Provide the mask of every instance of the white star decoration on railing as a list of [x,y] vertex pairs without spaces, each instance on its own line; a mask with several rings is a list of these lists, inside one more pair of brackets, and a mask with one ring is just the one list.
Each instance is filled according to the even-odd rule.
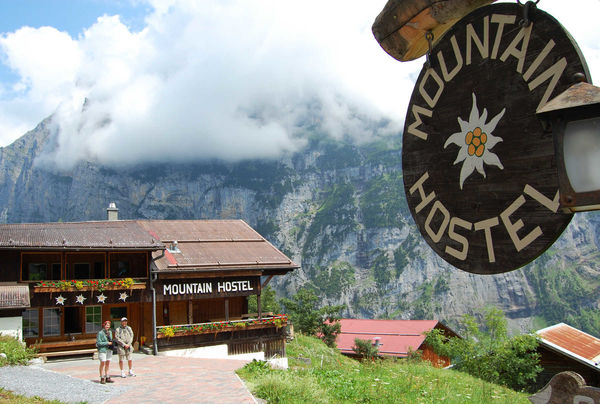
[[103,304],[104,303],[105,303],[107,296],[106,297],[103,293],[97,296],[97,300],[98,302]]
[[122,292],[124,293],[120,293],[119,301],[120,300],[122,300],[124,303],[129,296],[126,292]]
[[66,300],[66,298],[65,298],[61,295],[60,295],[54,299],[56,299],[56,304],[59,305],[64,305],[64,304]]
[[81,294],[77,296],[76,297],[76,302],[82,305],[83,305],[85,300],[88,300]]

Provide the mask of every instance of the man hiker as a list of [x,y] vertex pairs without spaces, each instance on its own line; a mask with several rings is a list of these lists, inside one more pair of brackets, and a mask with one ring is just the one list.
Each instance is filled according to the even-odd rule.
[[115,331],[115,339],[117,343],[119,360],[119,364],[121,371],[121,377],[123,378],[127,377],[125,371],[123,367],[123,362],[126,357],[128,362],[128,366],[129,370],[127,375],[130,376],[135,376],[132,369],[132,356],[133,349],[132,345],[134,336],[133,330],[127,324],[128,320],[125,316],[121,320],[121,324]]

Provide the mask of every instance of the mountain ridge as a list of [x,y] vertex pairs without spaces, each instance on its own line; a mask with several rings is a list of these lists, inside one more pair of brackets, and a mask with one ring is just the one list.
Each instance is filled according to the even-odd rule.
[[401,166],[400,136],[390,137],[360,145],[313,136],[305,150],[274,160],[237,162],[157,163],[113,168],[90,162],[81,162],[66,173],[51,169],[44,158],[56,141],[56,129],[50,117],[12,144],[0,149],[0,222],[41,222],[103,220],[109,202],[116,202],[121,219],[243,219],[300,265],[301,269],[272,283],[279,296],[289,296],[304,284],[312,287],[321,295],[323,304],[346,304],[345,316],[359,318],[437,318],[453,326],[464,313],[479,314],[485,305],[492,305],[504,310],[514,331],[527,331],[562,320],[591,333],[600,334],[600,280],[600,252],[600,216],[597,212],[577,214],[558,241],[544,254],[522,269],[499,275],[473,275],[454,268],[437,256],[422,239],[410,215],[404,195]]

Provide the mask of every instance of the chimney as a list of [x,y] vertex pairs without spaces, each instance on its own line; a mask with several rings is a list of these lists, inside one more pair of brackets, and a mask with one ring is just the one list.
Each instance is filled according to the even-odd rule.
[[112,201],[109,205],[109,207],[107,209],[107,220],[110,221],[117,221],[118,219],[118,208],[117,208],[115,203],[113,202]]

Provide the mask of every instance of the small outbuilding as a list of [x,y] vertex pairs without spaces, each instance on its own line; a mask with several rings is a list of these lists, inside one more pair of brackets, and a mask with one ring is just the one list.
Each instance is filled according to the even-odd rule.
[[588,386],[600,387],[600,339],[563,323],[560,323],[535,332],[539,339],[540,364],[544,370],[539,374],[536,387],[540,388],[547,384],[554,375],[566,371],[572,371],[581,375],[585,380]]
[[341,331],[337,338],[336,343],[342,354],[352,357],[357,356],[353,349],[356,338],[371,341],[378,349],[379,355],[388,357],[405,358],[412,352],[420,351],[423,359],[430,361],[435,367],[445,367],[451,364],[449,358],[437,355],[430,346],[425,343],[426,333],[434,329],[439,329],[448,337],[459,337],[456,333],[442,323],[436,320],[383,320],[361,319],[341,319]]

